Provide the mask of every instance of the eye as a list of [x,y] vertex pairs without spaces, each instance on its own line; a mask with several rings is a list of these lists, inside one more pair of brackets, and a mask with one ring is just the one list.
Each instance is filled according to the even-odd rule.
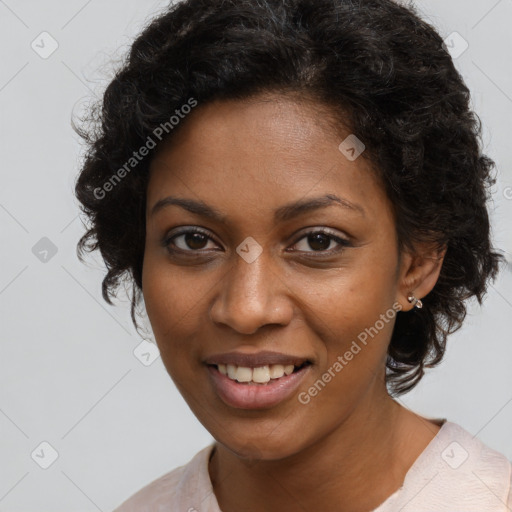
[[[338,252],[351,245],[349,241],[340,237],[328,230],[323,229],[308,232],[301,238],[296,242],[295,246],[299,246],[298,250],[302,252],[325,253],[330,254]],[[338,244],[338,249],[332,250],[332,245]],[[312,251],[307,250],[308,246]],[[302,248],[300,248],[301,242],[302,244]]]
[[170,237],[166,237],[163,241],[163,245],[171,252],[181,251],[182,252],[200,252],[201,250],[208,249],[207,244],[209,240],[212,241],[214,240],[204,231],[198,228],[188,228]]
[[[322,253],[319,255],[336,253],[342,251],[344,247],[352,246],[349,241],[338,236],[334,233],[325,229],[318,229],[304,234],[293,246],[299,246],[298,250],[293,248],[291,252]],[[217,245],[212,238],[206,231],[196,227],[190,227],[165,238],[162,242],[163,246],[167,248],[169,252],[201,253],[205,250],[212,249],[207,246],[209,241]],[[333,250],[332,246],[337,244],[338,248]]]

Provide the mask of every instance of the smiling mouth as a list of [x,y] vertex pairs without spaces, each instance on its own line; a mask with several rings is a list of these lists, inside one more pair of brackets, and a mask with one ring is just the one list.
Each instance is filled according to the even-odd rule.
[[216,368],[222,374],[231,380],[242,384],[251,385],[267,385],[284,377],[300,371],[305,367],[311,365],[310,361],[305,361],[299,365],[278,365],[280,364],[265,365],[253,368],[249,367],[239,366],[231,364],[209,364],[208,366]]

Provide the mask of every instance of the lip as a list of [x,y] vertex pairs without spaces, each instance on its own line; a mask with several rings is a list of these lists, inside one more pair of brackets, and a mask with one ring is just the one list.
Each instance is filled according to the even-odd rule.
[[262,351],[254,353],[247,353],[234,351],[232,352],[215,354],[206,358],[203,362],[208,365],[229,364],[246,367],[253,368],[269,365],[274,365],[279,364],[284,366],[289,365],[300,366],[306,361],[312,363],[311,359],[305,356],[299,356],[270,351]]
[[211,382],[216,393],[221,399],[225,403],[229,406],[241,409],[261,409],[273,407],[284,401],[293,394],[311,369],[311,363],[298,370],[288,375],[277,379],[273,379],[267,384],[261,384],[239,383],[220,373],[216,366],[208,366],[209,376]]

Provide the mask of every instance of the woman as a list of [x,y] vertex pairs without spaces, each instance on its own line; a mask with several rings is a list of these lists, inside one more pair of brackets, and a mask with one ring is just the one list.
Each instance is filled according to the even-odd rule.
[[102,291],[109,304],[121,278],[127,274],[133,283],[132,320],[142,299],[165,367],[194,414],[217,441],[200,451],[189,463],[168,473],[129,498],[117,511],[195,510],[217,512],[289,510],[378,511],[506,511],[512,506],[510,461],[447,419],[424,418],[400,405],[396,398],[416,386],[425,370],[441,362],[448,335],[460,327],[466,312],[465,300],[475,296],[481,304],[488,282],[496,276],[501,258],[491,245],[487,205],[493,161],[481,153],[479,119],[469,108],[470,94],[437,32],[413,11],[390,0],[188,0],[172,6],[152,22],[134,42],[127,61],[106,90],[94,127],[81,129],[90,147],[75,192],[92,224],[79,243],[80,252],[99,248],[108,268]]

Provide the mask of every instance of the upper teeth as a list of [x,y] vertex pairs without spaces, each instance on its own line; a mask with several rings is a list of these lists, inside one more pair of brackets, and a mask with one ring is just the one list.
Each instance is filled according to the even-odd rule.
[[294,365],[288,365],[284,366],[279,364],[273,365],[266,365],[261,367],[253,368],[238,366],[230,364],[218,364],[217,366],[220,373],[227,375],[230,379],[243,382],[267,383],[272,379],[276,379],[291,374],[294,370]]

